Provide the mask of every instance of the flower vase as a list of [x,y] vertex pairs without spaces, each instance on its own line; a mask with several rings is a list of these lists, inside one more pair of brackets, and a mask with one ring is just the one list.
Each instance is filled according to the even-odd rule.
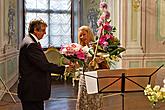
[[154,102],[152,105],[152,110],[159,110],[160,108],[160,107],[159,103]]

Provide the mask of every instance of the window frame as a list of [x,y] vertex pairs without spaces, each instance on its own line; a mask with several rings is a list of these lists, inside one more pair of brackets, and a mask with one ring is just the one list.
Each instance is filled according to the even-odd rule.
[[[25,8],[26,4],[25,5],[25,0],[23,0],[23,7],[24,11],[23,9],[23,16],[24,14],[23,19],[23,39],[25,36],[25,30],[26,24],[25,20],[26,16],[26,12],[42,13],[48,13],[50,15],[51,12],[52,13],[58,13],[56,14],[63,13],[70,13],[71,15],[71,24],[70,29],[71,27],[71,34],[70,32],[71,37],[70,35],[71,39],[71,43],[75,42],[74,41],[74,29],[75,31],[74,26],[74,16],[73,18],[74,12],[74,0],[70,0],[71,2],[71,10],[70,11],[66,11],[65,9],[65,11],[59,10],[55,11],[50,9],[51,10],[42,10],[36,9],[30,10],[32,9],[27,9]],[[50,40],[50,30],[48,30],[48,48],[51,43]],[[51,22],[48,21],[48,27],[50,24],[49,23]],[[50,19],[50,16],[49,16],[48,15],[48,19]],[[55,48],[59,48],[61,47],[57,47]],[[49,4],[50,2],[50,0],[49,0]],[[46,47],[45,49],[47,49]]]

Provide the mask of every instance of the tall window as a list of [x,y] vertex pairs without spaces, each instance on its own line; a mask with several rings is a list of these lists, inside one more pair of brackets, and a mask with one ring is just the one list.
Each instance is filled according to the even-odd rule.
[[44,20],[48,25],[46,32],[48,32],[47,33],[42,40],[40,40],[42,47],[46,48],[50,46],[59,47],[62,45],[69,43],[71,43],[71,0],[25,0],[25,34],[28,34],[28,25],[30,21],[31,20],[35,18],[40,18]]

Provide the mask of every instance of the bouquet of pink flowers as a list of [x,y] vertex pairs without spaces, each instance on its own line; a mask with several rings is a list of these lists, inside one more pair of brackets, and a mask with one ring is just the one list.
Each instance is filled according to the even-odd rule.
[[83,65],[84,61],[86,58],[86,53],[83,49],[81,45],[76,43],[72,43],[70,44],[69,44],[62,46],[60,50],[61,54],[62,54],[72,62],[76,63],[77,62],[81,65]]
[[111,25],[110,14],[110,13],[107,8],[108,7],[106,3],[107,2],[101,2],[100,5],[100,10],[101,14],[99,18],[97,23],[98,27],[97,46],[96,44],[97,49],[96,47],[97,55],[99,52],[100,56],[101,54],[105,56],[107,56],[112,60],[118,60],[116,59],[121,58],[120,53],[126,50],[124,49],[126,48],[121,47],[120,45],[120,41],[116,36],[115,37],[113,33],[116,32],[116,28],[115,27]]

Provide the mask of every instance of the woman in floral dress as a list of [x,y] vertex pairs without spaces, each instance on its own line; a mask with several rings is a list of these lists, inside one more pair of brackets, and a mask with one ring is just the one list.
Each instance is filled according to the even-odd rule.
[[[87,91],[85,83],[85,77],[84,75],[80,75],[79,83],[78,98],[77,96],[76,110],[103,110],[103,101],[102,97],[103,98],[102,94],[87,94]],[[89,28],[91,27],[85,26],[81,26],[79,29],[78,37],[79,45],[80,43],[83,47],[87,46],[88,47],[90,46],[90,42],[94,41],[94,34],[93,34],[91,29]],[[86,69],[85,71],[87,71]]]

